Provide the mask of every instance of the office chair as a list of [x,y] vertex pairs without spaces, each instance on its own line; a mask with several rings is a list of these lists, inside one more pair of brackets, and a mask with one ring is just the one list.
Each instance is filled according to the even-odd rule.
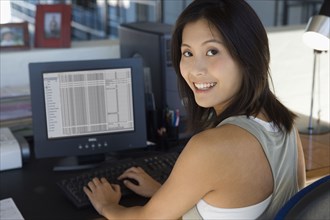
[[329,220],[330,218],[330,174],[316,181],[302,189],[291,198],[279,211],[276,216],[274,220],[322,220]]

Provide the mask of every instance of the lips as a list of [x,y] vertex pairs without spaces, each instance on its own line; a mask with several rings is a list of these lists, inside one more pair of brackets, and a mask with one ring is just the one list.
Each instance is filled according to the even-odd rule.
[[201,90],[205,90],[203,91],[210,89],[216,85],[218,83],[214,82],[210,82],[206,83],[193,83],[196,89]]

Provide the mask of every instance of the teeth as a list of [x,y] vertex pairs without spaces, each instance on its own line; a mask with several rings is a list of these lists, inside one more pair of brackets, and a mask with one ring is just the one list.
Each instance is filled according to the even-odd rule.
[[210,83],[194,83],[195,87],[200,90],[206,90],[216,85],[216,83],[214,82]]

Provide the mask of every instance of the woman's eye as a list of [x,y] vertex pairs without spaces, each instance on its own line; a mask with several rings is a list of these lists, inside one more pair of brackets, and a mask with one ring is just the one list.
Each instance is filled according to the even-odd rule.
[[208,51],[207,50],[207,55],[210,56],[216,55],[218,52],[218,51],[213,49]]
[[188,51],[186,51],[182,53],[184,55],[182,56],[188,57],[192,56],[192,53]]

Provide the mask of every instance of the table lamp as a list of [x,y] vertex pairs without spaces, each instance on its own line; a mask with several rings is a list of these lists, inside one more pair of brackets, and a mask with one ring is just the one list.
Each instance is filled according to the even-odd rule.
[[313,113],[314,91],[315,79],[317,64],[319,64],[319,57],[322,52],[326,52],[329,50],[330,32],[330,0],[324,0],[318,15],[312,16],[309,20],[303,35],[303,41],[306,45],[314,50],[314,54],[313,77],[312,81],[311,104],[310,113],[308,125],[307,127],[300,128],[299,131],[300,133],[309,134],[322,134],[330,132],[330,128],[329,124],[321,123],[320,119],[316,120],[316,123],[313,123]]

